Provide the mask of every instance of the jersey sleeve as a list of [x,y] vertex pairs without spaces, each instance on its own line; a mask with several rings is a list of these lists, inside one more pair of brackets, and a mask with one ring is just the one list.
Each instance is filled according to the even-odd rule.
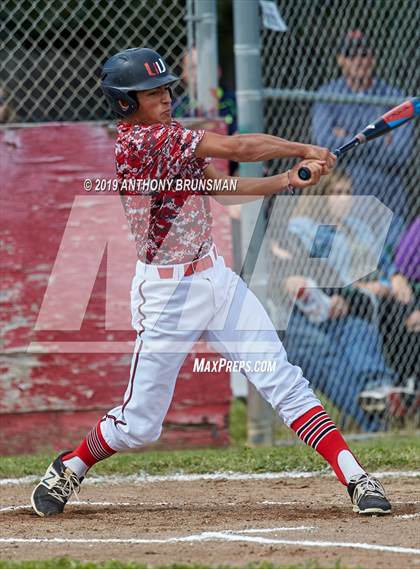
[[173,123],[169,126],[163,125],[155,125],[151,127],[144,139],[144,144],[149,146],[154,150],[150,153],[149,160],[151,161],[150,170],[152,176],[161,177],[172,177],[182,175],[183,170],[190,161],[198,161],[198,165],[203,169],[209,164],[210,160],[196,158],[195,154],[195,150],[205,134],[205,130],[192,130],[184,128],[179,123]]

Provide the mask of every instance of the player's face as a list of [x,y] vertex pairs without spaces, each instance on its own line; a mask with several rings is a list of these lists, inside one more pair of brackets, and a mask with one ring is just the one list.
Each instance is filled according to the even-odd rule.
[[347,57],[340,55],[338,58],[338,62],[342,70],[344,76],[349,79],[354,83],[362,86],[370,81],[373,75],[374,67],[375,62],[373,56],[369,53],[361,55],[357,55],[353,57]]
[[145,91],[138,92],[136,94],[139,105],[138,117],[141,122],[147,124],[154,124],[156,123],[171,124],[171,98],[169,88],[169,86],[162,86],[157,88]]

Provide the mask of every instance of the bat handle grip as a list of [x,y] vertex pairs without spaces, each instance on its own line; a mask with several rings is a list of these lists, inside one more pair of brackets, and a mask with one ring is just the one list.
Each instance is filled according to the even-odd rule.
[[[311,172],[309,168],[305,167],[301,167],[298,171],[298,175],[300,179],[306,181],[310,179],[311,177]],[[342,151],[338,148],[333,151],[333,152],[337,157],[338,159],[342,153]]]

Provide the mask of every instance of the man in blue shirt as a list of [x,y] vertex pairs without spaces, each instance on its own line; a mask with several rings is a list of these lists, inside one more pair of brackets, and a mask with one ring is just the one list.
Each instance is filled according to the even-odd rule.
[[[389,238],[394,243],[401,231],[406,220],[408,211],[408,196],[404,184],[404,174],[413,144],[413,125],[406,125],[402,128],[396,130],[357,150],[342,160],[353,180],[353,189],[355,194],[364,195],[374,195],[393,211],[394,216]],[[403,99],[405,94],[375,77],[375,58],[373,50],[366,37],[359,30],[347,33],[337,56],[337,60],[342,72],[342,77],[321,87],[318,93],[333,94],[396,97]],[[314,105],[312,119],[313,133],[317,144],[331,148],[337,148],[383,113],[389,110],[389,106],[385,106],[355,103],[329,103],[319,102]]]

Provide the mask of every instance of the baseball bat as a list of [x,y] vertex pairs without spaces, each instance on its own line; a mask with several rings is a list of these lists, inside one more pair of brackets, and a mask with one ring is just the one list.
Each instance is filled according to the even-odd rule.
[[[350,150],[358,146],[381,136],[401,126],[407,122],[420,116],[420,98],[416,97],[406,101],[388,111],[388,112],[381,116],[374,122],[366,126],[362,131],[358,133],[348,142],[333,151],[338,158]],[[310,168],[303,167],[298,170],[298,176],[303,180],[309,180],[311,176]]]

